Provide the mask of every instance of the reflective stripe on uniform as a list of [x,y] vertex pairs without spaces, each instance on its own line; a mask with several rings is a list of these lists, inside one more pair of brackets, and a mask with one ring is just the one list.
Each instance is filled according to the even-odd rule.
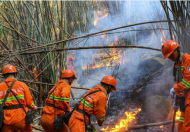
[[97,132],[97,131],[94,127],[93,132]]
[[184,122],[184,117],[180,117],[179,121]]
[[34,106],[34,102],[29,106],[32,107]]
[[184,92],[180,92],[181,96]]
[[[16,99],[15,96],[10,97],[9,96],[6,100],[6,102],[15,100],[19,99],[24,99],[24,95],[17,95],[16,97],[18,98]],[[1,105],[4,99],[1,99],[0,102]]]
[[104,121],[105,119],[105,117],[100,118],[102,119],[97,119],[100,121]]
[[190,88],[190,83],[189,83],[183,79],[182,80],[182,84],[188,88]]
[[[94,108],[94,106],[89,103],[82,98],[81,97],[81,101],[80,99],[81,103],[83,103],[86,107],[90,108]],[[85,103],[84,104],[84,102],[85,102]]]
[[184,70],[184,66],[181,66],[181,70]]
[[49,98],[53,99],[54,97],[54,100],[60,101],[69,102],[69,98],[65,98],[57,97],[52,95],[48,95]]

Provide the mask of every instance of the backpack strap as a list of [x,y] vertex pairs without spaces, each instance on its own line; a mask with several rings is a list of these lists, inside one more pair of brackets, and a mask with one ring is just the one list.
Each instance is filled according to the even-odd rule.
[[52,105],[54,108],[54,120],[56,117],[56,109],[54,97],[54,92],[58,85],[58,83],[48,96],[47,98],[49,99],[50,96],[53,92],[53,105]]
[[[49,93],[47,97],[48,99],[50,95],[54,92],[58,85],[57,84],[53,90],[52,90],[50,94]],[[54,98],[54,97],[53,96],[53,98]]]
[[94,91],[90,93],[89,93],[85,96],[82,98],[84,99],[88,96],[94,93],[101,91],[102,90],[97,90],[95,91]]
[[[17,100],[20,106],[24,111],[26,114],[26,112],[23,106],[18,99],[13,91],[11,89],[10,90],[14,96]],[[6,82],[6,84],[10,89],[11,87],[13,85],[9,86]]]
[[[84,118],[85,128],[86,130],[86,126],[85,113],[84,106],[86,101],[86,97],[97,92],[103,92],[101,90],[98,90],[94,91],[90,93],[89,93],[85,96],[83,97],[84,101],[83,106],[83,112]],[[90,122],[90,119],[89,120]]]
[[[8,90],[3,101],[1,105],[0,110],[2,110],[7,98],[9,93],[10,93],[11,89],[16,81],[13,81],[10,87],[8,86],[9,89]],[[6,84],[7,84],[7,83],[6,82]]]
[[11,89],[12,94],[14,95],[18,102],[20,106],[24,111],[26,113],[27,115],[27,113],[24,108],[24,107],[20,102],[13,91]]

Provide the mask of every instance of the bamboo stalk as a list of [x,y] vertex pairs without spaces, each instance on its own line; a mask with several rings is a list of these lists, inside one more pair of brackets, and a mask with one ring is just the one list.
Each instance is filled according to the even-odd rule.
[[139,23],[127,25],[115,28],[110,29],[97,32],[81,36],[77,37],[75,37],[68,39],[62,40],[55,42],[51,43],[38,46],[37,46],[33,48],[29,48],[25,50],[20,51],[19,53],[21,53],[27,51],[36,49],[41,48],[46,46],[50,46],[56,44],[58,44],[64,42],[70,41],[76,39],[87,37],[95,35],[102,33],[111,31],[123,28],[134,26],[146,24],[152,23],[165,22],[169,22],[166,20],[162,21],[152,21]]
[[[22,55],[33,54],[40,53],[44,53],[49,52],[47,53],[52,52],[60,51],[69,50],[76,50],[91,49],[98,49],[113,48],[137,48],[148,49],[153,50],[160,51],[162,50],[154,48],[142,46],[127,45],[122,45],[124,46],[98,46],[86,47],[82,47],[68,48],[57,49],[42,51],[25,52],[24,53],[12,54],[15,55]],[[0,54],[0,56],[6,56],[9,54]]]
[[[18,62],[19,60],[19,62],[29,74],[32,78],[33,78],[33,77],[27,68],[17,56],[15,56],[15,58]],[[7,45],[3,43],[3,42],[0,38],[0,43],[3,44],[6,49],[9,50],[9,46],[8,48]]]
[[[51,86],[55,86],[55,84],[47,83],[39,82],[31,81],[23,79],[17,79],[24,82],[25,82],[37,84],[47,85]],[[78,89],[90,90],[90,88],[76,87],[71,86],[71,88]]]

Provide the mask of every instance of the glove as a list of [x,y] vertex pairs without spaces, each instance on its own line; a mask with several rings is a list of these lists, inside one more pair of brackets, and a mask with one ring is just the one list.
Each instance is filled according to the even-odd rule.
[[174,101],[173,106],[173,108],[176,112],[178,110],[179,106],[176,105]]
[[35,110],[39,109],[37,108],[39,107],[35,106]]
[[173,86],[170,90],[170,96],[173,100],[174,98],[175,92]]

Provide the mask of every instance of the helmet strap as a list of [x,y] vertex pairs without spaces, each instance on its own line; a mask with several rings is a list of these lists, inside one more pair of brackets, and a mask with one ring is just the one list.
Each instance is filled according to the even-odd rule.
[[68,78],[69,85],[73,84],[72,83],[72,79],[74,78]]
[[110,85],[108,85],[108,94],[111,93],[111,89],[112,89]]
[[179,47],[175,49],[177,50],[175,51],[178,51],[178,59],[176,60],[179,60],[180,56],[180,52]]

